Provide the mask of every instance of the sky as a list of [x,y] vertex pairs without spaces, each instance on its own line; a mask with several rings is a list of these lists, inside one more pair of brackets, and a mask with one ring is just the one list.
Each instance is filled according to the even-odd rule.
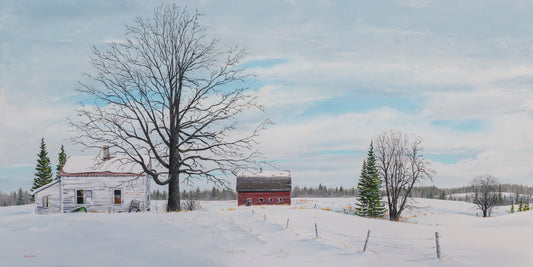
[[[424,155],[436,173],[431,181],[424,181],[424,185],[451,187],[468,185],[476,175],[492,174],[502,182],[533,185],[533,16],[533,3],[529,1],[398,0],[394,1],[310,1],[284,0],[262,1],[204,1],[175,1],[180,5],[202,12],[201,23],[207,27],[209,36],[218,38],[226,45],[236,45],[248,51],[243,66],[257,76],[246,83],[265,107],[265,111],[246,114],[246,121],[261,121],[267,118],[275,122],[258,139],[265,159],[275,163],[278,169],[291,171],[294,185],[355,187],[370,142],[385,130],[397,129],[423,138]],[[0,2],[0,191],[8,192],[21,188],[29,190],[32,184],[40,141],[44,137],[52,163],[56,164],[60,146],[64,144],[67,155],[86,155],[90,152],[66,140],[74,134],[66,118],[73,118],[82,98],[75,90],[90,66],[91,46],[103,47],[110,42],[124,40],[124,24],[131,24],[136,17],[149,17],[162,1],[122,0],[112,1],[38,0],[5,0]]]

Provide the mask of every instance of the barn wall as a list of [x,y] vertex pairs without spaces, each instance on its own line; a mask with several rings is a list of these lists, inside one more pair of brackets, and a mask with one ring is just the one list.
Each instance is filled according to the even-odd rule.
[[[128,212],[132,200],[140,200],[140,210],[146,210],[148,198],[149,193],[146,183],[147,181],[145,176],[135,177],[131,176],[127,177],[116,177],[112,176],[102,177],[80,177],[67,176],[62,177],[63,187],[63,211],[68,212],[78,207],[83,206],[90,212]],[[77,204],[76,194],[76,190],[92,190],[92,199],[83,204]],[[122,204],[114,204],[114,190],[121,190],[122,196]]]
[[[238,192],[238,206],[245,205],[248,198],[252,198],[252,205],[291,205],[291,191],[285,191],[283,192]],[[267,200],[272,197],[273,201],[271,203]],[[259,198],[263,198],[263,202],[259,202]],[[282,200],[280,203],[277,198],[281,198]]]
[[[60,201],[60,182],[56,182],[56,183],[47,188],[35,193],[35,203],[36,211],[35,209],[36,214],[52,214],[60,212],[61,208]],[[47,208],[43,207],[44,203],[43,202],[43,197],[48,196],[49,200],[49,207]]]

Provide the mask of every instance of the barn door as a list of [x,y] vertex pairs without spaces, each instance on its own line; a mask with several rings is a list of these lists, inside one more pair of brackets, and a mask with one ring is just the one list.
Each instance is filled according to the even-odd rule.
[[253,199],[249,198],[246,200],[246,204],[247,206],[251,206],[252,204],[252,200]]

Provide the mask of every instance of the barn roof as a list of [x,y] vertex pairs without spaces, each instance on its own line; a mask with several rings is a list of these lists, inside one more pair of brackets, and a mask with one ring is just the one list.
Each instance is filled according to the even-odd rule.
[[255,172],[243,173],[237,176],[237,184],[236,188],[237,192],[245,192],[280,191],[291,191],[292,189],[290,171],[277,171],[275,172]]
[[60,172],[60,176],[125,176],[144,175],[142,167],[138,164],[131,162],[125,158],[111,158],[107,160],[103,160],[101,157],[87,156],[72,156],[67,159],[65,164]]

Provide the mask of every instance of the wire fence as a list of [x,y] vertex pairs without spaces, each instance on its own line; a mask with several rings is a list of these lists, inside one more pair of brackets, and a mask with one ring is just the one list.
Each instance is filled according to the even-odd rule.
[[[326,227],[321,227],[321,224],[309,222],[308,226],[302,228],[302,224],[294,225],[289,218],[282,222],[269,221],[267,214],[263,214],[262,221],[273,223],[280,225],[282,229],[289,230],[317,239],[323,242],[327,240],[333,243],[337,243],[344,244],[345,248],[355,249],[353,247],[362,247],[363,252],[367,251],[367,247],[371,249],[382,248],[404,251],[411,251],[414,249],[426,251],[423,255],[435,255],[440,261],[441,255],[440,240],[443,236],[438,234],[440,233],[435,231],[434,235],[421,237],[394,236],[389,234],[381,233],[374,233],[369,228],[367,232],[359,234],[350,234],[341,232],[340,229],[331,230]],[[256,213],[252,210],[252,214]]]

